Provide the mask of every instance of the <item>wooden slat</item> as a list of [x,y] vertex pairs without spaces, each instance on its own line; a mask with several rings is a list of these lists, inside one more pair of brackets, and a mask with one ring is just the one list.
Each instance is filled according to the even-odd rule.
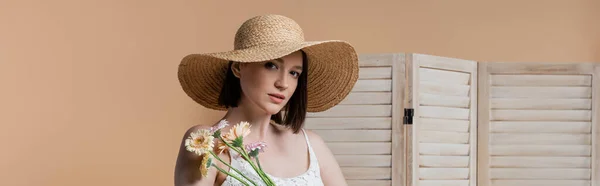
[[592,186],[589,180],[564,180],[549,179],[545,180],[492,180],[492,186]]
[[591,87],[491,87],[491,98],[534,98],[538,99],[543,98],[591,98]]
[[491,133],[490,136],[490,143],[493,145],[557,145],[591,145],[591,134],[574,134],[552,133]]
[[387,155],[391,154],[392,149],[391,148],[391,142],[330,142],[326,143],[331,150],[333,154],[340,155]]
[[457,180],[468,179],[469,175],[469,169],[467,168],[420,168],[419,170],[420,178],[426,180],[441,180],[439,179]]
[[505,168],[503,167],[512,168],[591,168],[591,161],[590,157],[529,157],[519,156],[513,157],[501,156],[499,157],[491,157],[490,165],[495,168]]
[[361,67],[359,71],[359,79],[391,79],[392,73],[392,68],[390,67]]
[[504,62],[496,62],[492,63],[489,63],[487,69],[491,74],[503,73],[520,74],[555,74],[553,75],[562,74],[566,74],[570,75],[577,74],[589,74],[593,73],[593,68],[594,68],[592,63],[547,63],[549,62],[541,63],[526,63]]
[[468,186],[470,182],[469,180],[420,180],[419,182],[419,186]]
[[362,167],[341,167],[344,177],[348,180],[356,180],[377,179],[391,179],[391,169],[389,168],[378,168],[380,167],[375,168],[367,167],[368,168]]
[[388,104],[388,105],[392,103],[392,93],[390,92],[351,92],[345,99],[340,102],[340,105],[373,105]]
[[416,125],[422,130],[429,131],[436,131],[457,132],[469,132],[469,128],[470,122],[469,120],[460,120],[444,119],[423,118],[419,119],[420,123]]
[[336,118],[306,118],[305,127],[309,129],[391,129],[391,117],[364,117],[360,118],[360,117],[355,118],[343,117]]
[[470,81],[470,74],[468,73],[461,72],[457,72],[445,70],[426,68],[419,68],[420,77],[420,81],[424,81],[433,82],[444,84],[465,85],[469,85]]
[[502,109],[533,109],[546,110],[573,109],[591,109],[591,99],[585,99],[573,98],[569,99],[551,98],[544,99],[532,98],[495,98],[490,100],[491,108]]
[[418,158],[420,158],[420,166],[423,167],[433,167],[448,168],[453,167],[464,168],[468,168],[469,166],[470,157],[468,156],[432,156],[422,155]]
[[438,56],[421,54],[413,54],[413,58],[420,66],[425,67],[444,69],[462,72],[473,72],[476,68],[477,62],[473,61],[454,58]]
[[463,144],[467,144],[469,141],[469,133],[451,132],[428,131],[427,131],[421,131],[420,133],[419,142],[426,143],[446,143]]
[[592,143],[591,163],[592,165],[591,172],[591,183],[595,186],[600,185],[600,120],[600,82],[600,65],[596,64],[595,63],[595,67],[592,81],[594,84],[592,87],[592,112],[593,110],[592,117],[592,133],[591,131],[593,145]]
[[497,156],[534,156],[538,157],[543,156],[591,156],[591,146],[587,145],[567,145],[551,144],[549,145],[494,145],[489,147],[490,155]]
[[405,63],[395,62],[392,67],[393,72],[392,77],[392,119],[391,144],[391,165],[392,179],[390,184],[395,186],[405,185],[406,174],[405,141],[403,119],[403,112],[405,108],[404,101],[406,79]]
[[307,117],[391,117],[391,105],[337,105],[326,111],[314,113],[307,113]]
[[512,75],[496,74],[490,76],[492,86],[591,86],[592,81],[590,75],[548,75],[550,74],[542,75],[544,74],[536,75],[526,75],[522,74],[516,75]]
[[347,182],[348,186],[391,186],[392,184],[392,180],[348,180]]
[[450,96],[438,95],[423,93],[419,94],[420,104],[423,106],[438,106],[449,107],[468,108],[470,105],[470,101],[471,101],[469,97],[461,96]]
[[391,167],[391,155],[335,155],[335,157],[338,162],[340,166],[345,167]]
[[489,171],[490,146],[489,139],[489,132],[490,118],[489,114],[490,110],[490,82],[489,78],[490,74],[488,71],[488,62],[480,62],[478,70],[477,91],[478,89],[477,95],[478,99],[477,110],[477,145],[478,147],[476,152],[477,156],[477,181],[470,185],[485,186],[491,186]]
[[420,152],[418,152],[422,155],[429,155],[450,156],[461,156],[468,155],[470,146],[469,144],[459,144],[437,143],[420,143]]
[[391,142],[391,130],[311,130],[318,134],[324,141],[329,142]]
[[420,116],[426,118],[448,119],[454,119],[469,120],[470,113],[470,109],[458,108],[443,107],[425,106],[421,106],[419,107],[420,111]]
[[454,96],[460,96],[467,97],[469,96],[470,86],[466,85],[449,85],[441,84],[426,82],[423,82],[419,83],[419,93],[424,93],[437,95]]
[[478,78],[478,67],[476,66],[471,73],[471,78],[470,80],[472,83],[470,91],[471,99],[470,105],[472,105],[470,108],[470,129],[474,129],[468,133],[470,138],[469,143],[470,143],[469,166],[470,171],[469,174],[470,186],[477,186],[478,174],[478,165],[477,161],[482,158],[480,158],[477,152],[480,147],[478,145],[478,137],[477,130],[478,122],[477,124],[478,116],[478,111],[477,106],[479,101],[477,95],[479,91]]
[[590,180],[590,169],[568,168],[490,168],[490,174],[492,179],[585,179]]
[[374,80],[368,79],[370,80],[357,80],[356,84],[355,85],[351,91],[354,92],[369,92],[373,91],[378,92],[384,91],[382,92],[390,92],[392,88],[392,80],[390,79],[378,79]]
[[494,121],[591,121],[591,110],[491,110],[490,119]]
[[588,135],[591,131],[591,122],[556,122],[549,121],[545,122],[491,122],[490,128],[491,132],[500,133],[588,133]]
[[362,67],[373,67],[388,66],[392,66],[395,60],[394,55],[398,55],[396,54],[362,54],[358,56],[359,60],[359,66]]

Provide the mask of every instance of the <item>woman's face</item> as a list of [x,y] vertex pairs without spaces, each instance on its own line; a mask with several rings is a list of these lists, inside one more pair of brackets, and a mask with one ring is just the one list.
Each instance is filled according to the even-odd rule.
[[299,50],[287,56],[275,60],[256,63],[244,63],[240,64],[239,75],[242,92],[242,101],[246,104],[253,104],[271,115],[275,114],[281,110],[289,101],[297,87],[299,78],[303,68],[302,54]]

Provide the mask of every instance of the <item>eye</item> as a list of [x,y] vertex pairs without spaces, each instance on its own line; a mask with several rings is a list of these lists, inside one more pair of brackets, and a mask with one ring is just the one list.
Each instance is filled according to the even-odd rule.
[[293,75],[291,76],[298,77],[300,76],[300,73],[295,71],[292,71],[289,73]]
[[265,65],[266,68],[269,69],[277,69],[277,66],[272,62],[266,62]]

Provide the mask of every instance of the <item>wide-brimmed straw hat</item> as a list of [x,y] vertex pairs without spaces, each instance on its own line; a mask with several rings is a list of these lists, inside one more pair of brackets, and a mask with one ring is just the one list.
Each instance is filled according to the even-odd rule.
[[184,57],[179,66],[178,77],[184,92],[199,104],[210,109],[225,110],[224,106],[218,104],[219,97],[229,65],[230,61],[246,63],[261,62],[280,58],[300,50],[304,51],[308,57],[307,112],[318,112],[327,110],[342,101],[349,93],[358,79],[358,59],[355,49],[348,42],[337,40],[311,41],[305,41],[302,29],[295,21],[287,17],[279,15],[263,15],[248,19],[240,26],[235,36],[234,50],[223,52],[196,54],[191,54]]

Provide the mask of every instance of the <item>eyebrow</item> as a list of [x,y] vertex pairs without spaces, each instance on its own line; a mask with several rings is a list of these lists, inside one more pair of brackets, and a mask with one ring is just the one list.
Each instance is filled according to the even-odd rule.
[[[284,60],[280,58],[278,58],[274,60],[277,61],[281,63],[284,63]],[[298,70],[303,70],[302,66],[294,66],[293,68],[297,69]]]

